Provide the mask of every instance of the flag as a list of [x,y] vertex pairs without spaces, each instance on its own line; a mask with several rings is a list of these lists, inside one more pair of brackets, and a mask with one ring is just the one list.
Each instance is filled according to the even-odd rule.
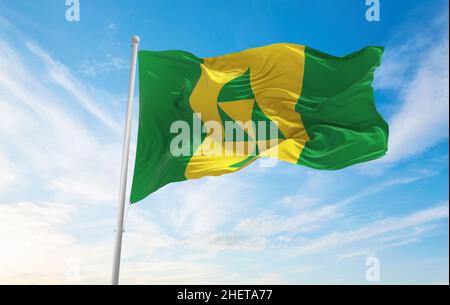
[[291,44],[273,44],[236,53],[203,59],[184,51],[139,51],[139,81],[140,95],[138,139],[130,202],[136,203],[165,185],[174,182],[236,172],[261,157],[268,157],[321,170],[336,170],[383,156],[387,152],[388,126],[376,109],[372,84],[375,70],[380,64],[383,47],[367,47],[345,57],[335,57],[301,45]]

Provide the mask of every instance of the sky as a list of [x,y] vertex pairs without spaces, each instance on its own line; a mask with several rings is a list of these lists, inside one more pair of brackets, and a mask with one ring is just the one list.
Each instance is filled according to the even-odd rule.
[[[205,58],[279,42],[304,44],[334,55],[345,55],[368,45],[384,46],[386,51],[374,83],[377,107],[390,125],[389,154],[382,159],[334,172],[318,171],[279,162],[275,168],[262,168],[258,162],[234,174],[172,184],[127,209],[120,283],[128,284],[449,284],[449,79],[448,2],[443,0],[380,1],[380,22],[368,22],[365,17],[368,8],[363,0],[322,0],[140,1],[80,0],[80,22],[67,22],[65,0],[0,0],[0,283],[38,284],[108,284],[110,280],[130,56],[130,36],[136,34],[141,37],[141,50],[182,49]],[[137,97],[132,132],[131,165],[134,159],[137,129]],[[375,259],[380,276],[375,281],[366,275]]]

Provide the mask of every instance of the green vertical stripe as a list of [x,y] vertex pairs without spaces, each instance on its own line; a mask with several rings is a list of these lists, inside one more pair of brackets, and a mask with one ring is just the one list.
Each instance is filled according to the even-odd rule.
[[375,159],[384,155],[387,151],[388,131],[388,125],[376,110],[372,85],[374,70],[379,66],[383,52],[383,48],[377,47],[368,47],[345,57],[334,57],[310,48],[305,49],[305,67],[302,93],[296,108],[300,115],[310,139],[301,154],[298,163],[317,169],[335,170],[358,163]]
[[[160,52],[140,51],[139,56],[139,84],[140,91],[138,139],[134,172],[130,202],[135,203],[168,183],[185,180],[185,169],[191,156],[174,157],[170,151],[170,144],[175,135],[170,133],[170,127],[173,122],[180,120],[192,124],[193,113],[189,103],[189,98],[200,77],[202,60],[187,52],[181,51],[168,51]],[[196,147],[191,147],[191,154]]]

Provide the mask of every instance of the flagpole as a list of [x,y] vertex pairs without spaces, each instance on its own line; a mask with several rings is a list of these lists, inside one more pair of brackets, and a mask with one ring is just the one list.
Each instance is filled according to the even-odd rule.
[[122,240],[124,230],[123,226],[124,220],[124,214],[126,203],[126,195],[127,179],[131,128],[133,108],[133,103],[135,86],[136,72],[137,55],[140,39],[138,36],[133,36],[131,40],[132,53],[131,62],[129,85],[127,104],[127,109],[123,145],[120,182],[118,202],[118,208],[115,243],[114,251],[113,266],[111,284],[114,285],[119,285],[120,262],[121,258]]

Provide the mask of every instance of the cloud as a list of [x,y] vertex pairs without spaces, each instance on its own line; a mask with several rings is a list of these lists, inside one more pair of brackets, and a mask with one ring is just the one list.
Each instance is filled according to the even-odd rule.
[[17,179],[18,172],[17,168],[11,161],[4,157],[4,156],[0,155],[0,191],[1,191],[11,186]]
[[335,218],[339,216],[338,210],[338,206],[334,205],[330,205],[307,211],[303,210],[293,215],[294,216],[285,217],[277,215],[271,215],[255,218],[245,219],[238,225],[237,230],[262,236],[270,236],[282,233],[296,233],[307,232],[313,230],[323,223]]
[[319,199],[315,197],[306,197],[303,195],[296,195],[292,196],[287,196],[282,198],[280,202],[282,204],[291,207],[295,207],[299,209],[304,209],[309,208],[316,205],[319,201]]
[[387,245],[393,246],[392,241],[398,238],[391,238],[386,240],[387,235],[404,232],[406,230],[412,230],[412,233],[407,235],[409,239],[405,239],[402,235],[401,242],[396,245],[402,245],[405,241],[409,242],[411,237],[416,237],[428,232],[428,230],[424,230],[419,226],[440,220],[449,218],[449,204],[446,202],[439,204],[435,207],[418,211],[409,215],[401,217],[389,217],[368,224],[363,226],[358,229],[346,232],[334,232],[314,240],[309,241],[299,246],[296,251],[290,251],[289,255],[296,256],[310,255],[312,254],[316,255],[323,252],[338,248],[342,250],[349,245],[368,240],[379,247]]
[[85,75],[91,77],[95,77],[95,76],[107,73],[128,70],[130,67],[129,63],[124,59],[120,57],[113,56],[109,53],[106,57],[105,61],[100,62],[96,60],[88,61],[81,65],[81,72]]
[[[2,245],[8,250],[2,252],[0,261],[0,283],[60,283],[83,282],[106,283],[110,274],[112,243],[112,221],[103,208],[101,213],[84,218],[79,216],[88,206],[91,212],[94,205],[107,206],[115,202],[120,160],[121,134],[117,117],[121,109],[116,106],[120,98],[112,94],[84,83],[72,74],[69,68],[51,57],[46,51],[11,26],[6,30],[21,38],[17,44],[5,34],[0,39],[0,144],[0,219]],[[107,235],[98,243],[85,236],[87,227],[94,237],[98,231],[106,231]],[[81,223],[91,219],[90,226],[80,229]],[[110,106],[102,107],[98,102],[106,100]],[[100,228],[94,223],[101,223]],[[77,276],[80,270],[82,277]]]
[[[272,237],[281,234],[296,234],[316,231],[333,220],[346,216],[345,208],[362,201],[363,199],[382,192],[389,188],[413,183],[419,180],[432,176],[434,173],[427,172],[419,175],[403,178],[391,178],[377,184],[372,185],[353,194],[333,204],[325,205],[317,198],[308,197],[308,192],[306,188],[302,193],[302,195],[298,195],[282,198],[280,203],[289,207],[289,216],[282,216],[272,213],[246,219],[239,223],[237,227],[237,231],[243,232],[256,235],[260,237]],[[286,236],[281,235],[282,239],[286,239]],[[315,181],[314,175],[311,181]]]
[[47,72],[51,80],[56,84],[60,86],[65,90],[84,108],[91,114],[109,127],[117,131],[121,130],[117,122],[113,119],[109,113],[100,108],[98,104],[90,97],[88,92],[86,92],[85,85],[81,85],[80,81],[75,78],[69,70],[69,69],[59,62],[55,60],[35,43],[28,41],[27,40],[26,45],[28,49],[46,63]]
[[[12,44],[0,39],[0,99],[0,140],[3,145],[0,149],[2,172],[0,176],[0,185],[14,182],[16,187],[5,189],[4,197],[13,198],[16,190],[21,189],[20,199],[27,193],[34,194],[46,190],[50,200],[59,199],[82,202],[107,202],[115,199],[115,181],[117,181],[121,138],[118,125],[111,110],[102,110],[95,101],[99,96],[92,98],[85,88],[88,88],[72,75],[68,68],[51,58],[48,54],[35,44],[25,40],[25,48],[22,52]],[[37,74],[28,60],[37,58],[42,60]],[[47,82],[45,75],[49,76],[51,83]],[[111,101],[118,100],[118,97],[112,97]],[[93,87],[94,92],[101,92]],[[82,110],[87,110],[88,116]]]
[[118,28],[118,27],[115,23],[112,23],[108,24],[108,29],[111,30],[117,30]]
[[401,102],[399,110],[389,119],[390,127],[389,154],[375,163],[379,164],[394,163],[419,154],[439,143],[448,139],[449,117],[449,64],[448,15],[444,15],[424,29],[420,30],[416,37],[399,45],[391,45],[387,47],[387,51],[383,63],[376,76],[376,87],[380,89],[395,90]]
[[[0,238],[2,242],[2,250],[0,264],[0,284],[80,284],[108,284],[111,268],[111,257],[113,241],[111,234],[94,242],[85,237],[96,234],[99,230],[104,233],[105,224],[100,224],[103,228],[96,226],[77,226],[73,228],[70,224],[76,218],[77,208],[62,203],[38,203],[25,202],[10,204],[0,203]],[[166,238],[165,232],[144,217],[140,219],[132,219],[138,230],[127,231],[125,239],[121,283],[156,283],[160,284],[191,283],[209,283],[214,279],[225,279],[231,275],[220,265],[201,261],[197,262],[189,256],[176,258],[160,256],[157,249],[165,249],[175,241]],[[82,238],[75,238],[81,234]],[[142,217],[140,214],[133,217]]]
[[58,271],[63,270],[66,259],[75,253],[73,238],[69,235],[63,233],[54,227],[58,224],[65,223],[73,209],[68,206],[59,204],[37,204],[24,202],[13,204],[0,203],[0,239],[2,243],[2,250],[0,264],[0,282],[4,284],[21,283],[28,283],[33,279],[39,279],[43,282],[52,281],[52,282],[63,281],[64,274]]

